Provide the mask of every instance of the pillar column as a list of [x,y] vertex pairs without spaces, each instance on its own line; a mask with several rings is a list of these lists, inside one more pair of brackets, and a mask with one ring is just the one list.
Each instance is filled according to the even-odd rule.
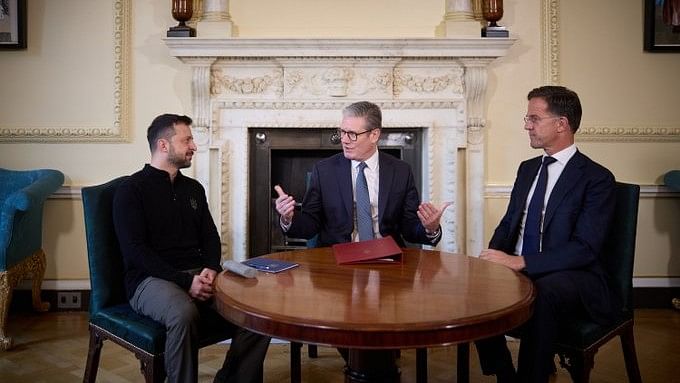
[[481,15],[481,0],[445,0],[445,14],[443,20],[437,28],[435,33],[440,37],[481,37],[481,25],[479,21],[474,18],[477,14]]
[[193,162],[195,178],[203,185],[206,191],[210,190],[210,174],[209,149],[211,142],[211,115],[210,98],[211,66],[216,61],[216,57],[204,57],[200,58],[183,58],[182,61],[191,67],[192,73],[192,112],[191,116],[193,121],[192,128],[192,132],[197,149]]
[[465,68],[465,94],[467,106],[467,151],[466,169],[468,176],[466,190],[466,254],[477,257],[485,246],[484,239],[484,214],[478,214],[485,211],[484,201],[485,163],[484,131],[485,123],[485,100],[487,81],[487,67],[491,60],[483,58],[465,58],[461,60]]
[[231,37],[234,35],[234,26],[229,11],[229,0],[199,0],[203,5],[202,14],[200,19],[197,23],[197,37],[216,37],[220,38]]

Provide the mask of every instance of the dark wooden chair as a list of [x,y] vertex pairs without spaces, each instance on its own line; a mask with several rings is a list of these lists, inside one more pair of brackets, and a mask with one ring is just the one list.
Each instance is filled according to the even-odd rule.
[[[95,382],[102,348],[104,340],[109,340],[134,353],[140,361],[141,371],[147,383],[164,381],[166,376],[164,365],[164,352],[166,331],[163,325],[145,316],[137,314],[129,305],[126,297],[123,280],[123,261],[113,224],[112,212],[113,200],[116,189],[126,177],[121,177],[101,185],[83,188],[82,192],[91,286],[89,330],[90,334],[88,355],[83,382]],[[200,348],[232,337],[230,331],[225,327],[201,329]]]
[[561,329],[560,336],[556,344],[556,352],[560,357],[560,364],[568,370],[574,382],[587,383],[594,364],[594,357],[600,347],[618,335],[621,341],[629,382],[642,382],[635,349],[633,327],[634,323],[633,308],[633,295],[632,280],[635,250],[640,186],[631,184],[616,183],[616,204],[614,220],[600,259],[604,268],[612,279],[612,286],[623,304],[622,308],[613,324],[609,326],[602,326],[590,321],[582,320],[567,324]]
[[[612,286],[624,304],[614,323],[609,326],[602,326],[590,321],[582,320],[566,324],[561,329],[561,333],[555,345],[555,349],[560,358],[560,365],[568,370],[575,383],[587,383],[594,364],[594,356],[600,347],[616,336],[620,336],[629,382],[641,383],[641,378],[634,343],[633,328],[632,278],[634,259],[640,186],[616,182],[616,202],[614,219],[600,259],[605,269],[612,279]],[[469,378],[469,344],[465,343],[458,346],[457,366],[458,370],[458,382],[467,382]],[[418,363],[423,363],[426,369],[427,357],[425,351],[419,350]],[[426,382],[426,374],[423,381],[419,376],[419,382]]]

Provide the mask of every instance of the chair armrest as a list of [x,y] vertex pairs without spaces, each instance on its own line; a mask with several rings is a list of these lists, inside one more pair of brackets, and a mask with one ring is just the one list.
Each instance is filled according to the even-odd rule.
[[39,170],[39,175],[36,180],[22,189],[12,195],[8,200],[10,200],[16,195],[16,200],[15,205],[17,209],[25,211],[31,209],[35,206],[41,206],[43,202],[63,184],[64,180],[64,176],[62,172],[50,169]]
[[35,181],[25,187],[10,194],[5,200],[0,202],[0,266],[4,265],[6,260],[4,259],[12,237],[12,231],[17,230],[22,231],[27,229],[26,227],[18,228],[12,227],[16,224],[15,217],[18,211],[29,212],[38,209],[41,213],[44,201],[63,184],[64,176],[62,172],[55,170],[45,169],[38,171]]

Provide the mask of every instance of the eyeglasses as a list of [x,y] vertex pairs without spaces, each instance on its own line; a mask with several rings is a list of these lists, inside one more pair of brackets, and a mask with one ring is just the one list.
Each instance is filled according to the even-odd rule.
[[341,129],[337,129],[336,133],[341,139],[345,134],[350,140],[351,141],[357,141],[358,137],[359,136],[363,134],[368,133],[372,131],[372,129],[357,133],[356,132],[346,131]]
[[539,123],[544,120],[551,119],[558,119],[562,117],[563,116],[555,116],[541,117],[533,115],[529,116],[524,116],[523,120],[524,120],[525,124],[528,124],[535,125]]

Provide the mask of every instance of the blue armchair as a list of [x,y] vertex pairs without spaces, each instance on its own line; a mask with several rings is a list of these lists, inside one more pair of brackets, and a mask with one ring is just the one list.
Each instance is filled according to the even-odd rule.
[[42,248],[42,227],[43,205],[45,199],[63,184],[64,176],[60,171],[47,169],[24,171],[15,171],[0,168],[0,350],[9,350],[13,344],[12,339],[6,333],[6,325],[13,289],[21,280],[33,276],[32,296],[33,308],[37,311],[48,311],[49,303],[43,303],[39,295],[46,265],[45,254]]

